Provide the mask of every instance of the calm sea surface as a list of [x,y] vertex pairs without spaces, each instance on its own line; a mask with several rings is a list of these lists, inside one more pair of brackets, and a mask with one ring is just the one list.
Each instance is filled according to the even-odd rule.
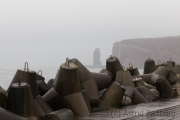
[[[15,74],[18,68],[19,69],[18,67],[0,67],[0,86],[4,88],[5,89],[7,89]],[[40,70],[44,71],[43,72],[42,74],[45,78],[46,83],[49,79],[54,78],[55,78],[57,71],[60,68],[58,67],[35,67],[30,69],[33,70],[37,72]],[[89,71],[94,72],[98,72],[103,68],[89,68],[88,67]],[[144,73],[143,72],[143,69],[139,69],[140,74]]]

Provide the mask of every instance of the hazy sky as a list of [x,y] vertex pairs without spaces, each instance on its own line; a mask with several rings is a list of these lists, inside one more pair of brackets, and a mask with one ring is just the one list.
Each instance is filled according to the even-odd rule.
[[92,64],[93,60],[93,53],[95,48],[100,48],[102,64],[105,64],[106,59],[112,52],[113,43],[124,39],[135,38],[150,37],[173,36],[180,35],[180,0],[0,0],[0,66],[23,66],[25,61],[29,62],[29,66],[58,66],[65,61],[65,57],[73,58],[77,58],[84,64]]

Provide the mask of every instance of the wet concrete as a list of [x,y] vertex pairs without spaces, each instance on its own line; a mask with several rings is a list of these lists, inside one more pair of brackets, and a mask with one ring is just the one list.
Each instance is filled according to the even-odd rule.
[[180,118],[180,97],[172,99],[163,99],[156,102],[144,103],[136,105],[133,105],[125,107],[117,108],[119,109],[114,108],[99,112],[91,113],[90,115],[86,116],[78,116],[73,119],[74,120],[146,120],[144,119],[151,120],[179,120]]

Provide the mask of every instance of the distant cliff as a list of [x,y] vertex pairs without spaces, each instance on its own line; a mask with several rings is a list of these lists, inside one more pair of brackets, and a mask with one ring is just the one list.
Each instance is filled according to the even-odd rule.
[[152,38],[148,38],[130,39],[124,40],[114,43],[112,53],[112,55],[118,57],[122,65],[126,67],[131,63],[135,66],[139,67],[143,67],[144,65],[145,60],[149,58],[148,57],[152,58],[156,63],[157,65],[158,60],[164,61],[168,61],[171,57],[175,62],[180,63],[180,36],[176,36],[174,37],[170,37]]

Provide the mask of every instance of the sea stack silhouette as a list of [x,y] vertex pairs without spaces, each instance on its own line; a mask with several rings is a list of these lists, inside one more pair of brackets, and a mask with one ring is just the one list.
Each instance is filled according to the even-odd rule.
[[101,66],[102,64],[100,60],[100,50],[101,49],[97,48],[94,50],[93,59],[93,66]]

